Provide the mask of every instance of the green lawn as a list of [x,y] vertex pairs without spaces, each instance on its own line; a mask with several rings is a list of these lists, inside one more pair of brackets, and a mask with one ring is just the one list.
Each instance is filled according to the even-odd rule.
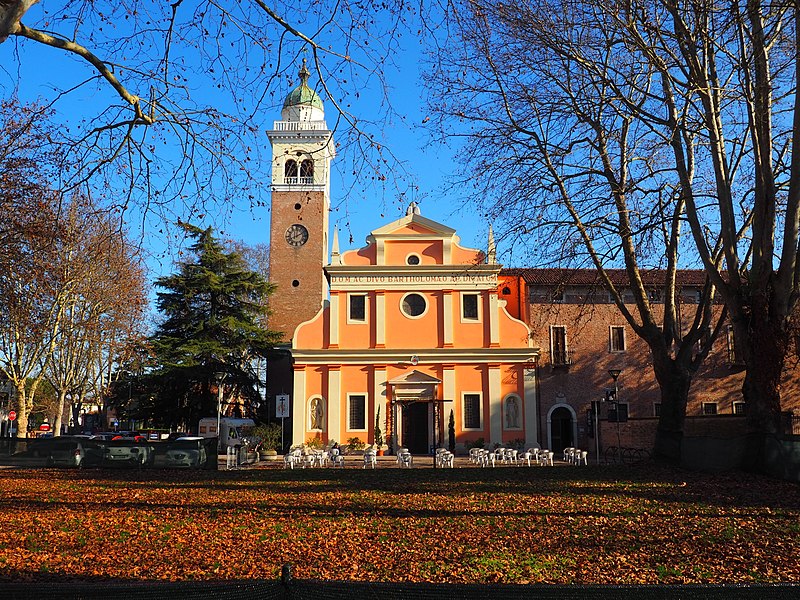
[[362,469],[250,470],[229,472],[0,470],[0,581],[42,580],[58,573],[72,579],[127,578],[154,580],[277,578],[282,564],[293,563],[296,577],[344,580],[529,583],[715,583],[800,581],[800,489],[797,485],[743,473],[706,475],[648,465],[633,467],[517,468],[434,470]]

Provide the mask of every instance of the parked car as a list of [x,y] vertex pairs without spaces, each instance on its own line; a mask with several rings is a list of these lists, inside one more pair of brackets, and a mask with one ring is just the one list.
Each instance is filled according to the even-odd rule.
[[152,464],[152,448],[144,441],[138,441],[133,438],[115,438],[109,441],[103,441],[103,462],[106,464],[122,464],[140,467]]
[[33,451],[36,455],[45,457],[45,466],[60,466],[80,468],[87,466],[95,466],[100,463],[101,451],[96,444],[85,438],[66,436],[59,437],[42,439],[34,446]]
[[201,437],[193,437],[185,436],[169,442],[169,447],[165,453],[164,462],[164,466],[169,467],[202,467],[207,460],[207,456],[204,444],[205,439]]

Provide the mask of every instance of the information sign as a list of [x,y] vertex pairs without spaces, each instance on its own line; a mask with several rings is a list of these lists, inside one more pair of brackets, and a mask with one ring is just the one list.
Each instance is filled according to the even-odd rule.
[[289,418],[289,394],[280,394],[276,396],[276,418]]

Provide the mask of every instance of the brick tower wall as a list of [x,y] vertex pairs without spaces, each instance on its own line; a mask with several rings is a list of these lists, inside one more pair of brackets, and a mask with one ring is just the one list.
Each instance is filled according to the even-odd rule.
[[[274,191],[272,197],[271,231],[273,236],[270,247],[270,281],[278,287],[270,298],[270,315],[268,321],[270,329],[283,332],[285,342],[290,342],[297,325],[314,317],[319,310],[327,292],[324,283],[323,266],[327,256],[327,221],[325,213],[325,194],[321,191]],[[285,232],[294,222],[304,225],[309,233],[308,241],[303,246],[294,247],[285,242]]]

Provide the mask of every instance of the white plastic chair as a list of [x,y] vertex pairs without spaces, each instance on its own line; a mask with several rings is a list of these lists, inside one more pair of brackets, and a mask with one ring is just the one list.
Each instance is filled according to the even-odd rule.
[[408,453],[408,452],[407,448],[399,447],[396,453],[396,461],[399,466],[402,466],[402,462],[403,462],[401,457],[404,453]]
[[338,448],[334,448],[329,451],[329,457],[333,467],[337,467],[338,466],[344,468],[344,458]]
[[440,454],[440,466],[444,468],[454,468],[454,455],[446,450]]
[[284,455],[284,468],[289,468],[293,470],[295,465],[299,465],[305,467],[303,463],[303,458],[301,449],[295,449]]
[[398,454],[398,460],[401,468],[403,467],[410,468],[413,463],[413,458],[409,451],[405,451]]
[[375,469],[377,462],[377,455],[375,450],[366,450],[363,458],[364,462],[363,468],[366,469],[368,465],[373,469]]
[[469,452],[469,461],[474,464],[480,464],[481,460],[480,457],[482,450],[481,448],[471,448]]
[[490,465],[490,463],[493,468],[495,466],[496,458],[496,453],[485,450],[481,450],[480,457],[480,463],[482,467],[485,467]]

